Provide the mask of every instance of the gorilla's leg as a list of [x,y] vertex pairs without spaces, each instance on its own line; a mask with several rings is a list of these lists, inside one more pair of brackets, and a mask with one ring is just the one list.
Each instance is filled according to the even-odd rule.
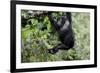
[[68,48],[63,44],[61,43],[59,44],[54,47],[50,49],[47,49],[48,53],[54,54],[59,51],[59,49],[65,50],[66,48],[66,50],[70,48]]

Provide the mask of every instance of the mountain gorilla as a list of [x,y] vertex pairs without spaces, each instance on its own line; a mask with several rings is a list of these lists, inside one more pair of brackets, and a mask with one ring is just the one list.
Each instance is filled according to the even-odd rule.
[[60,50],[67,50],[73,47],[74,45],[74,36],[72,28],[72,24],[71,13],[69,12],[62,12],[62,15],[57,19],[54,18],[52,12],[48,12],[48,16],[51,23],[51,24],[58,34],[59,40],[60,38],[61,43],[60,43],[52,48],[48,49],[48,52],[52,54],[54,54]]

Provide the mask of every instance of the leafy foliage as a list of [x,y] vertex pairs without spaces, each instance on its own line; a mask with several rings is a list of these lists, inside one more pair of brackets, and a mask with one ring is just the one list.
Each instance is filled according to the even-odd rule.
[[[21,59],[22,63],[29,62],[41,62],[52,61],[73,60],[80,60],[89,59],[90,57],[90,31],[89,33],[90,29],[90,22],[89,13],[72,13],[72,26],[75,36],[75,44],[74,48],[71,48],[71,49],[67,51],[68,50],[64,51],[66,50],[61,50],[57,53],[53,55],[48,53],[47,54],[47,49],[50,48],[51,48],[56,45],[60,42],[58,38],[57,33],[54,31],[48,18],[48,16],[33,17],[33,18],[27,20],[27,25],[26,23],[25,27],[21,27],[21,36],[22,42],[21,55]],[[30,17],[32,17],[27,14],[27,11],[29,10],[22,10],[21,12],[21,16],[23,16],[27,18]],[[54,12],[53,14],[56,20],[61,14],[63,13],[61,12],[57,12],[59,13]],[[22,25],[24,25],[23,23]]]

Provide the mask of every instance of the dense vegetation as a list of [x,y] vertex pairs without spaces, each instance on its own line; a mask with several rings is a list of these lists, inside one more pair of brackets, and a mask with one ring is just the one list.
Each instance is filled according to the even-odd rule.
[[[33,17],[32,18],[27,20],[28,21],[22,21],[27,23],[27,25],[22,24],[20,25],[22,25],[21,32],[22,43],[21,54],[21,60],[23,63],[28,62],[40,62],[53,61],[74,60],[80,60],[89,59],[90,57],[90,32],[89,34],[90,28],[90,22],[89,22],[90,20],[89,13],[77,13],[79,12],[72,13],[72,27],[74,32],[75,38],[75,43],[74,47],[69,50],[61,50],[55,54],[54,55],[47,53],[47,49],[50,48],[51,48],[56,45],[60,42],[57,36],[57,34],[53,29],[47,15],[43,16],[36,17],[34,16],[35,17],[29,16],[27,14],[27,10],[22,10],[21,12],[21,16],[23,16],[27,18],[29,17]],[[55,12],[53,13],[54,17],[58,17],[63,13],[61,12],[55,13]],[[22,26],[24,25],[24,27]]]

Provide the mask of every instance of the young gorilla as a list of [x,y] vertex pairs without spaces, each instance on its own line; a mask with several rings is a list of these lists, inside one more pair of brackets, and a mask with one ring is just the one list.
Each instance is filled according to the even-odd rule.
[[61,42],[62,43],[60,43],[52,48],[48,49],[48,52],[52,54],[54,54],[60,50],[60,49],[65,50],[67,50],[73,47],[74,45],[74,37],[72,29],[72,26],[71,21],[72,23],[71,17],[71,13],[69,12],[63,12],[63,14],[57,19],[54,18],[52,12],[48,12],[48,16],[51,23],[51,24],[58,34],[60,36],[58,36]]

